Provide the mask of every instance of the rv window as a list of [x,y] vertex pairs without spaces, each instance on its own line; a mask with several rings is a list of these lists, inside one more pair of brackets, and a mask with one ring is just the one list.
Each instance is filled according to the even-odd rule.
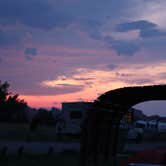
[[80,119],[82,115],[82,112],[78,111],[72,111],[70,114],[70,118],[73,119]]

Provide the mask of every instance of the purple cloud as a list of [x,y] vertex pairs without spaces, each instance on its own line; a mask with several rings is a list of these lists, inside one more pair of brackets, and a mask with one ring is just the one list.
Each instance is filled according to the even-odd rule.
[[130,22],[118,24],[116,27],[116,30],[120,32],[125,32],[133,30],[140,30],[151,29],[157,27],[157,25],[151,22],[144,20],[140,20],[136,21]]
[[54,10],[54,9],[49,3],[47,0],[27,0],[29,1],[23,0],[17,0],[13,1],[7,0],[1,0],[0,3],[0,17],[2,18],[0,22],[0,23],[5,25],[8,24],[15,24],[18,22],[20,23],[34,28],[49,29],[56,27],[63,27],[67,25],[69,20],[68,21],[68,17]]
[[37,48],[26,48],[24,52],[25,56],[27,60],[32,60],[34,56],[35,56],[39,53],[36,52],[38,51]]
[[0,46],[7,46],[17,44],[21,42],[22,37],[22,33],[14,31],[6,31],[0,30]]

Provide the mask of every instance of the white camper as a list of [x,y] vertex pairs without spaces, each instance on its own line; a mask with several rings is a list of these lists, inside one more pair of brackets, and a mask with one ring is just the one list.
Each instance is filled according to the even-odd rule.
[[80,134],[80,127],[83,120],[86,112],[92,105],[92,103],[90,102],[64,102],[66,103],[62,103],[62,116],[65,124],[64,125],[62,129],[61,127],[61,133],[66,134]]

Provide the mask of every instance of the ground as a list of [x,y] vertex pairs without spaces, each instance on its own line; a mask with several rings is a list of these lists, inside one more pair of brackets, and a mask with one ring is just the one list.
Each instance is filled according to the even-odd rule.
[[[70,165],[74,166],[79,164],[79,140],[71,137],[64,137],[61,141],[57,138],[54,127],[49,127],[39,126],[35,132],[30,132],[28,124],[21,125],[17,124],[0,124],[0,165],[5,166],[23,166],[21,165],[27,166],[31,165],[32,166],[45,166],[49,165],[50,166],[54,165],[63,166]],[[138,151],[151,148],[161,148],[166,147],[166,142],[155,142],[156,139],[154,139],[150,142],[132,143],[126,144],[125,148],[125,152],[118,154],[118,166],[121,166],[127,159],[130,155]],[[111,161],[107,164],[103,163],[103,162],[98,165],[107,166],[107,165],[111,166]],[[19,153],[19,148],[23,146],[23,153]],[[3,151],[5,146],[8,147],[7,152]],[[50,147],[54,148],[51,151]]]
[[[32,132],[30,131],[29,124],[14,124],[0,123],[0,140],[11,141],[33,141],[43,141],[50,142],[59,141],[59,139],[56,134],[55,127],[56,126],[38,126],[36,130]],[[70,137],[66,136],[61,139],[64,141],[66,141],[71,140],[69,141],[74,141],[79,140],[72,137]]]
[[[34,133],[30,132],[29,127],[27,124],[22,125],[16,124],[0,124],[0,165],[5,166],[23,166],[21,165],[27,166],[31,165],[32,166],[48,166],[46,165],[53,166],[57,165],[59,166],[63,166],[70,165],[74,166],[79,165],[79,141],[78,139],[74,139],[70,137],[65,137],[62,141],[58,140],[55,132],[55,128],[53,127],[48,127],[40,126]],[[126,156],[119,156],[118,158],[118,162],[122,163],[125,157],[126,160]],[[24,147],[23,151],[24,152],[19,154],[19,149],[20,147]],[[53,147],[53,153],[49,152],[49,147]],[[5,148],[5,146],[8,148],[5,153],[4,146]],[[105,166],[109,165],[110,166],[111,162],[110,162]],[[104,166],[103,162],[101,165]],[[55,153],[58,152],[60,153]]]

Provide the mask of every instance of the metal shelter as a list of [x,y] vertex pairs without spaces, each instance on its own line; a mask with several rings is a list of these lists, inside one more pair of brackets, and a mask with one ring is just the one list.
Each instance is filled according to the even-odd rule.
[[114,165],[116,165],[117,146],[118,146],[119,130],[120,121],[131,107],[139,103],[147,101],[158,100],[166,100],[166,85],[155,85],[153,86],[145,86],[127,87],[109,91],[105,93],[100,96],[94,101],[93,106],[86,114],[86,117],[82,125],[81,142],[81,147],[80,151],[81,157],[80,163],[84,166],[89,162],[91,162],[95,165],[97,165],[99,161],[107,161],[111,158],[114,162]]

